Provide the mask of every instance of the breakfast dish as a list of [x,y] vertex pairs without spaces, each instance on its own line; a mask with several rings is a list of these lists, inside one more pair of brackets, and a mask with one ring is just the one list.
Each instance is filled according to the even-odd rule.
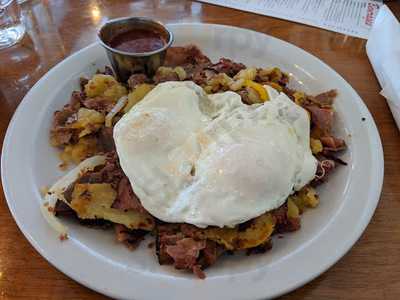
[[38,253],[61,272],[85,286],[115,299],[156,299],[163,298],[185,300],[189,295],[193,300],[214,299],[217,295],[220,300],[237,299],[266,299],[279,296],[303,285],[315,278],[339,260],[357,241],[369,222],[378,202],[383,180],[383,152],[378,132],[372,116],[355,90],[335,71],[316,57],[291,44],[262,33],[235,27],[212,24],[168,24],[175,38],[174,45],[196,44],[215,62],[221,57],[228,57],[249,66],[277,66],[288,73],[290,77],[289,87],[314,95],[336,87],[339,92],[335,102],[335,112],[334,133],[346,140],[347,149],[339,156],[349,164],[345,167],[338,167],[329,177],[328,183],[318,186],[319,201],[318,208],[305,210],[302,215],[301,230],[283,235],[277,234],[273,237],[273,248],[264,255],[242,255],[243,251],[237,251],[235,255],[221,255],[215,265],[205,270],[208,279],[200,281],[188,272],[183,272],[168,265],[160,266],[153,248],[147,248],[154,238],[149,233],[133,252],[127,250],[115,241],[114,230],[94,230],[82,225],[72,217],[55,217],[63,227],[68,226],[68,241],[60,243],[54,230],[43,217],[39,207],[43,204],[42,187],[50,185],[66,175],[58,166],[60,162],[59,153],[49,142],[49,132],[53,119],[53,112],[62,108],[67,102],[72,90],[79,90],[79,77],[92,78],[97,69],[103,70],[110,62],[103,48],[99,43],[95,43],[66,58],[41,78],[23,99],[11,121],[4,140],[1,158],[2,187],[11,213],[21,231]]
[[203,270],[212,265],[223,255],[243,251],[250,255],[267,251],[272,248],[272,236],[301,229],[300,217],[305,209],[317,207],[319,200],[315,187],[324,182],[337,166],[347,164],[336,155],[347,148],[344,140],[333,135],[335,89],[314,96],[289,88],[289,76],[278,68],[250,67],[223,57],[215,64],[194,45],[169,48],[164,65],[151,78],[142,73],[132,75],[126,85],[118,81],[109,67],[89,78],[80,78],[81,90],[73,92],[69,103],[55,113],[50,133],[51,145],[60,149],[61,167],[76,166],[53,185],[46,194],[43,209],[45,217],[60,234],[61,239],[67,239],[67,230],[62,223],[62,218],[73,218],[84,225],[89,226],[114,229],[117,240],[132,249],[136,248],[146,235],[155,236],[155,251],[160,264],[171,264],[178,269],[190,270],[200,278],[206,277]]

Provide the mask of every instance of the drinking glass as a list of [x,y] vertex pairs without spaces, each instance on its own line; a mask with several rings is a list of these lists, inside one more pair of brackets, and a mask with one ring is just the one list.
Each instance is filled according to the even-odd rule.
[[23,38],[25,31],[25,27],[21,21],[21,15],[20,8],[16,0],[0,0],[0,50],[11,46],[15,44]]

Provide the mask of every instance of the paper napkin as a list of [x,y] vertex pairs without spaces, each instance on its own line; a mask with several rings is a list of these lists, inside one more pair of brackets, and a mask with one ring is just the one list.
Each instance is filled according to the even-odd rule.
[[385,97],[391,110],[398,127],[400,130],[400,24],[388,7],[384,4],[380,9],[370,33],[366,46],[366,51],[375,73],[382,88],[381,95]]

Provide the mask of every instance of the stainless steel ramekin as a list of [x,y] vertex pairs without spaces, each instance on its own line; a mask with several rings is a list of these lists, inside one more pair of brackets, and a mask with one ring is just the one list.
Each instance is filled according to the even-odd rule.
[[[101,44],[106,50],[106,52],[114,70],[120,81],[126,82],[132,73],[145,73],[149,76],[153,75],[160,65],[162,65],[165,58],[166,51],[173,42],[173,33],[167,29],[167,27],[160,22],[148,18],[140,17],[125,17],[111,20],[105,23],[99,30],[98,35]],[[166,42],[163,47],[154,51],[141,53],[134,53],[122,51],[115,49],[110,46],[110,42],[115,36],[134,29],[150,29],[159,33]]]

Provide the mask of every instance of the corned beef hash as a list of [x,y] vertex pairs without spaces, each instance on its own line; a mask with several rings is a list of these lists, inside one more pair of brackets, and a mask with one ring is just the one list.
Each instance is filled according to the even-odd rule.
[[151,79],[144,74],[133,74],[127,83],[118,82],[109,67],[88,79],[80,78],[81,90],[73,92],[69,103],[55,113],[50,133],[50,144],[60,149],[61,168],[77,165],[47,191],[43,211],[47,220],[60,234],[61,239],[67,239],[67,229],[60,221],[61,217],[74,218],[83,225],[115,230],[116,240],[134,250],[147,234],[155,237],[155,250],[160,264],[171,264],[177,269],[190,270],[200,278],[205,278],[204,269],[214,264],[221,255],[244,251],[248,254],[262,253],[272,248],[272,235],[299,230],[300,216],[305,209],[317,207],[319,200],[314,187],[324,182],[337,165],[346,163],[336,157],[337,152],[347,148],[344,141],[331,135],[334,116],[333,102],[337,92],[333,90],[314,96],[290,89],[288,85],[289,77],[278,68],[269,69],[249,67],[225,58],[213,63],[195,45],[169,48],[164,64]]

